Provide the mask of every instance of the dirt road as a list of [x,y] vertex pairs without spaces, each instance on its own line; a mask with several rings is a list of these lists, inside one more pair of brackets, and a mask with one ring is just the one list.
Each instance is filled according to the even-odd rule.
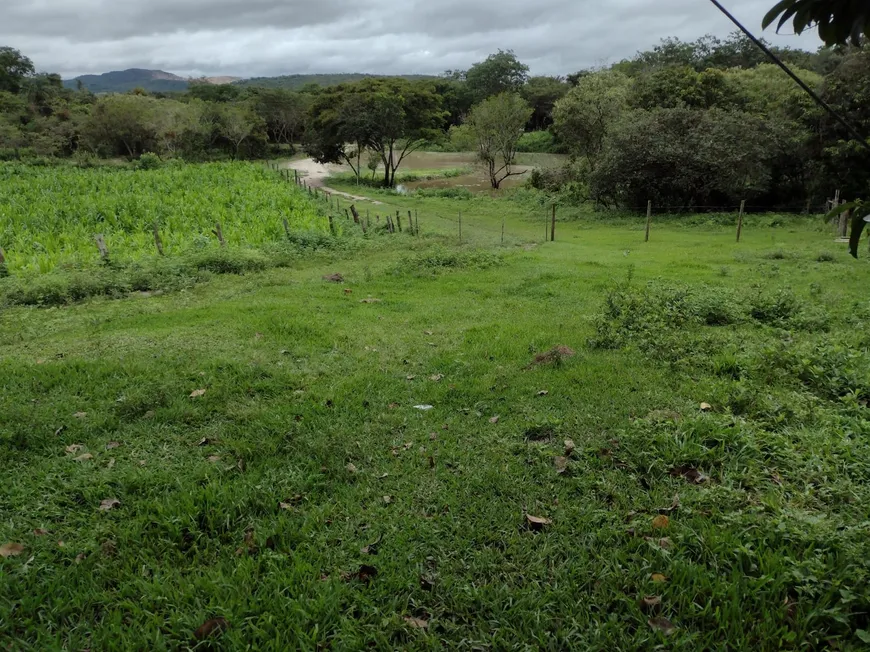
[[370,201],[375,205],[381,205],[382,202],[367,199],[368,198],[336,190],[328,187],[326,183],[327,178],[333,173],[347,170],[343,166],[330,164],[322,164],[318,163],[312,159],[308,158],[289,162],[284,167],[296,170],[303,176],[306,184],[314,188],[319,188],[332,195],[343,197],[355,201]]

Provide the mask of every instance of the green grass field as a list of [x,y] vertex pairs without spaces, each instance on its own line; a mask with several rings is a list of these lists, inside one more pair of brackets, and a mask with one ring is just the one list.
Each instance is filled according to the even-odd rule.
[[[418,210],[421,235],[350,235],[350,244],[299,251],[281,266],[225,270],[159,295],[119,294],[49,307],[5,306],[0,314],[0,646],[10,649],[602,649],[865,649],[870,641],[870,410],[870,310],[867,260],[853,261],[817,219],[753,216],[739,245],[726,218],[657,219],[650,243],[643,243],[643,219],[604,221],[564,208],[554,243],[543,243],[545,205],[488,198],[465,200],[372,195],[391,204],[357,204],[374,215]],[[451,219],[463,211],[463,245]],[[321,277],[342,273],[343,285]]]

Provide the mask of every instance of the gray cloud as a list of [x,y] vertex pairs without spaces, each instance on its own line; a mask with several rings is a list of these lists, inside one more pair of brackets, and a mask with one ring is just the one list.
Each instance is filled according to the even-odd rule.
[[[304,0],[3,0],[0,45],[12,45],[31,57],[40,70],[60,72],[64,76],[136,67],[157,68],[183,75],[220,74],[251,76],[320,72],[437,73],[447,69],[464,69],[497,49],[513,49],[535,74],[564,74],[628,57],[670,35],[692,40],[708,33],[723,37],[734,28],[707,0],[499,0]],[[755,31],[760,30],[761,19],[774,0],[731,0],[729,9]],[[819,44],[813,35],[781,36],[768,32],[763,35],[776,45],[815,49]]]

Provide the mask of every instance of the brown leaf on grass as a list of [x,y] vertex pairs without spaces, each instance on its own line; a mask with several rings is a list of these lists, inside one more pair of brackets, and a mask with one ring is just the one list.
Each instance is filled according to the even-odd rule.
[[662,515],[658,515],[653,519],[652,523],[652,527],[656,529],[664,529],[668,527],[670,522],[669,516]]
[[84,449],[84,446],[80,444],[73,444],[66,447],[65,450],[67,453],[74,454]]
[[648,625],[654,629],[662,632],[666,636],[672,635],[677,629],[668,619],[658,616],[648,620]]
[[349,463],[346,465],[346,469],[349,473],[354,474],[358,473],[358,469],[353,463]]
[[99,508],[100,510],[107,511],[111,510],[117,507],[121,504],[120,500],[113,498],[108,498],[101,501]]
[[713,410],[713,406],[711,404],[704,402],[703,401],[700,405],[700,410],[703,412],[709,412]]
[[77,555],[74,560],[77,565],[86,559],[89,553],[83,552]]
[[381,303],[382,301],[381,299],[370,297],[367,298],[362,300],[361,299],[360,303],[365,304],[372,304]]
[[206,446],[210,444],[212,442],[207,438],[202,438],[196,445],[199,447]]
[[525,369],[529,369],[535,366],[549,364],[557,364],[576,355],[575,351],[568,346],[560,345],[553,348],[548,352],[536,355],[532,362]]
[[221,459],[220,455],[212,455],[207,458],[207,460],[211,463],[217,463]]
[[408,442],[403,445],[404,450],[409,450],[414,446],[413,442]]
[[382,498],[383,502],[387,505],[391,504],[394,500],[394,497],[389,495],[384,495]]
[[498,424],[500,419],[500,416],[495,416],[491,418],[490,417],[489,422],[492,424]]
[[438,437],[437,433],[433,432],[431,434],[430,432],[429,438],[431,441],[435,441],[439,438]]
[[194,635],[195,639],[200,641],[219,636],[229,629],[229,624],[225,618],[215,618],[205,622],[195,631]]
[[333,274],[321,276],[324,281],[338,283],[343,283],[344,281],[343,275],[339,273],[335,273]]
[[395,403],[390,403],[388,406],[389,409],[393,410],[399,407],[399,404]]
[[657,583],[665,583],[669,580],[666,576],[660,573],[652,573],[651,578],[652,582]]
[[656,539],[653,537],[643,537],[646,541],[658,546],[659,547],[664,550],[670,550],[673,546],[673,541],[669,538],[664,538]]
[[408,375],[407,377],[406,375],[406,380],[411,381],[415,380],[416,376],[414,375]]
[[56,437],[63,433],[66,429],[66,425],[61,425],[60,427],[55,430],[54,435]]
[[0,546],[0,557],[7,558],[20,555],[26,547],[24,545],[19,543],[10,542]]
[[428,629],[429,625],[429,622],[423,619],[418,618],[414,617],[409,617],[405,616],[404,621],[413,629]]
[[649,614],[659,613],[661,607],[662,601],[661,597],[657,596],[645,596],[640,601],[640,607],[643,612]]
[[150,419],[154,417],[156,413],[152,410],[146,411],[142,418],[149,419]]
[[113,468],[115,464],[115,459],[111,457],[107,464],[107,468],[109,468],[109,469]]
[[545,390],[539,390],[536,395],[539,397],[544,397],[549,395],[549,391]]
[[565,451],[565,456],[570,457],[576,449],[576,445],[572,439],[567,439],[564,441]]
[[117,552],[117,544],[112,540],[105,540],[101,545],[101,551],[104,556],[109,557],[114,557]]
[[554,458],[554,464],[557,474],[563,474],[567,472],[568,468],[568,461],[567,457],[558,456]]
[[191,398],[196,398],[201,397],[205,395],[207,391],[206,389],[197,389],[192,392],[189,396]]
[[692,484],[702,484],[708,480],[709,478],[702,473],[697,469],[689,466],[680,466],[670,469],[669,474],[673,477],[682,477]]
[[526,514],[526,519],[527,525],[531,530],[536,531],[542,531],[546,527],[552,524],[551,520],[546,518],[534,516]]
[[82,462],[87,461],[93,459],[93,455],[89,453],[85,453],[85,454],[79,456],[73,459],[77,462]]
[[107,451],[108,450],[112,450],[121,446],[120,442],[112,441],[107,443],[105,447]]
[[44,536],[50,533],[49,532],[48,530],[43,528],[37,528],[33,530],[33,534],[36,536]]
[[87,417],[87,413],[85,412],[76,412],[73,416],[78,419],[83,419]]
[[434,382],[439,382],[444,378],[444,374],[435,374],[431,376],[430,375],[429,379]]

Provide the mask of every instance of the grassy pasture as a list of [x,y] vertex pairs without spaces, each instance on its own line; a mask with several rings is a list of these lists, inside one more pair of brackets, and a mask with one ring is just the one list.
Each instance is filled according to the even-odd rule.
[[[177,293],[115,300],[99,298],[55,308],[5,307],[0,314],[0,544],[20,543],[20,554],[0,558],[0,644],[11,649],[541,649],[866,649],[870,603],[870,411],[870,310],[867,261],[852,261],[817,220],[753,216],[738,246],[728,216],[656,221],[651,243],[643,243],[643,220],[629,217],[608,224],[562,208],[556,243],[542,243],[544,217],[531,202],[373,195],[370,212],[418,210],[423,235],[357,237],[353,249],[323,249],[297,257],[283,267],[210,277]],[[215,637],[198,641],[197,628],[217,618]],[[461,247],[451,217],[465,213]],[[551,521],[537,530],[527,515]],[[322,280],[338,271],[344,284]]]

